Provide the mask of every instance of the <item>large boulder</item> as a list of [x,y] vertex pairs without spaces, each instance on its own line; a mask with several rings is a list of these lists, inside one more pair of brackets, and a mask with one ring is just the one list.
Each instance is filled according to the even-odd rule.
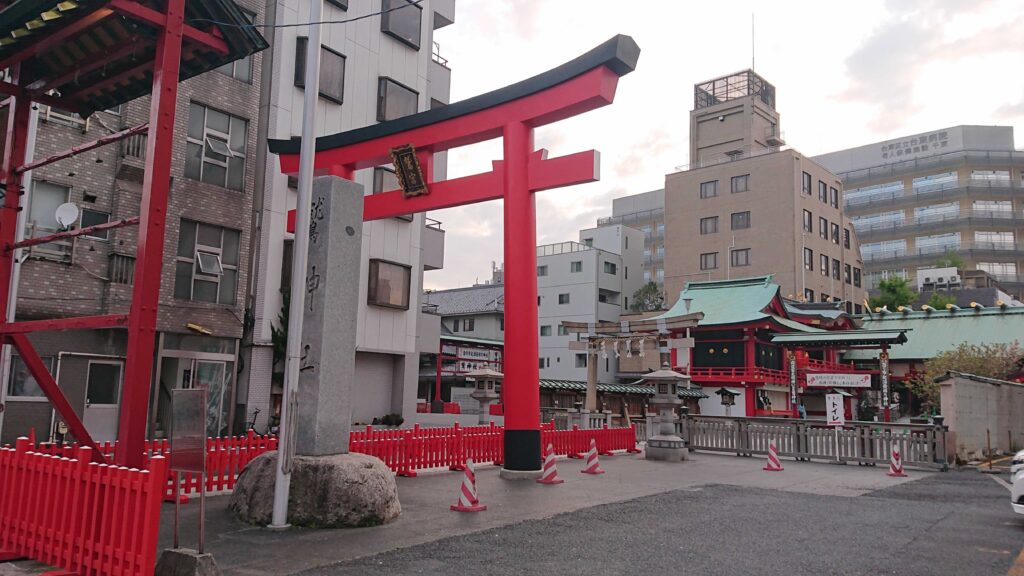
[[[386,523],[398,517],[401,511],[394,475],[380,459],[362,454],[351,453],[319,457],[294,456],[292,468],[287,522],[295,526],[319,528],[364,527]],[[257,525],[268,525],[272,518],[273,496],[276,479],[277,451],[262,454],[249,463],[240,475],[229,503],[229,508],[240,520]]]

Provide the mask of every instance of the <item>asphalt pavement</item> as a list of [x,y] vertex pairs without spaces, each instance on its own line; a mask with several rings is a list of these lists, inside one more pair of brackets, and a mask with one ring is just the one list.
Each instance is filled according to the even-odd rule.
[[307,571],[303,575],[556,574],[616,575],[626,574],[787,575],[1006,575],[1024,546],[1024,517],[1012,514],[1006,488],[977,471],[952,471],[850,497],[718,484],[672,491],[453,537]]

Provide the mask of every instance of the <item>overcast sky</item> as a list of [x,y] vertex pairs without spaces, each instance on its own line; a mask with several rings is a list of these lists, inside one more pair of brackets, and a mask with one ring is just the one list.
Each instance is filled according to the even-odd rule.
[[[576,240],[578,229],[595,226],[597,217],[611,215],[611,198],[662,188],[665,174],[688,162],[688,127],[695,83],[751,67],[751,13],[756,20],[756,71],[776,86],[778,107],[787,144],[809,156],[886,139],[960,124],[1011,125],[1017,129],[1016,148],[1024,148],[1024,3],[1019,0],[884,0],[772,2],[770,12],[764,2],[695,2],[672,0],[457,0],[456,22],[434,35],[452,70],[452,102],[501,87],[555,67],[619,33],[632,36],[642,49],[637,70],[621,79],[614,104],[536,131],[536,144],[557,156],[594,148],[602,152],[601,182],[538,193],[537,244]],[[445,269],[425,274],[425,288],[465,287],[490,278],[491,261],[502,262],[502,206],[497,201],[429,213],[446,229]],[[453,151],[449,156],[449,178],[487,171],[491,160],[501,158],[500,143],[490,142]]]

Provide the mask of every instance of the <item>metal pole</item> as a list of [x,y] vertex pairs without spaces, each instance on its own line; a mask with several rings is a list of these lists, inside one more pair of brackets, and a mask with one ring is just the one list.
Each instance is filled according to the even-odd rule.
[[176,471],[174,473],[174,488],[173,492],[174,502],[173,531],[173,549],[179,549],[180,547],[179,531],[180,519],[180,472]]
[[988,467],[990,471],[992,468],[992,462],[993,460],[991,446],[990,429],[986,428],[986,451],[988,459]]
[[[16,318],[16,308],[18,296],[22,250],[18,249],[13,252],[13,262],[11,280],[8,296],[7,322],[14,322]],[[20,197],[20,210],[17,216],[17,223],[15,231],[15,243],[23,241],[26,226],[28,202],[31,193],[32,181],[32,171],[27,171],[22,174],[22,181],[27,192]],[[0,355],[0,384],[0,408],[5,404],[12,359],[12,347],[3,343]],[[31,163],[34,158],[34,151],[38,126],[38,106],[33,103],[30,108],[28,130],[26,137],[25,164]],[[0,409],[0,430],[3,430],[4,410]],[[48,435],[52,440],[52,429]]]
[[[305,300],[305,289],[308,252],[312,183],[316,136],[316,107],[318,102],[321,43],[321,27],[314,24],[309,26],[306,53],[304,99],[295,231],[290,289],[290,300],[284,392],[281,411],[278,457],[271,528],[286,528],[290,483],[291,461],[294,449],[294,427],[292,410],[296,407],[299,370],[301,359],[301,341]],[[322,19],[323,0],[312,0],[309,22],[318,22]]]

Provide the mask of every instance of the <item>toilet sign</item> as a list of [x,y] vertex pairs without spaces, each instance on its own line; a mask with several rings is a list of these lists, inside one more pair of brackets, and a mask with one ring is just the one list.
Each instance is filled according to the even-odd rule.
[[843,404],[843,396],[839,394],[826,394],[826,402],[827,424],[830,426],[841,426],[845,425],[844,409]]

